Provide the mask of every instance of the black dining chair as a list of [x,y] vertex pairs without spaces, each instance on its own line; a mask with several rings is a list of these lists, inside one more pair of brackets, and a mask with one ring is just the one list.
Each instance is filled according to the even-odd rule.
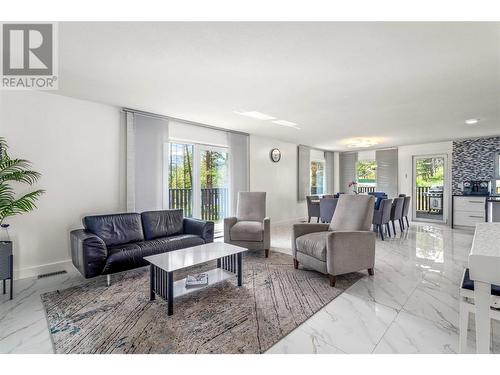
[[391,237],[391,233],[389,224],[391,217],[391,212],[393,199],[383,199],[380,203],[378,209],[374,210],[373,220],[372,222],[376,229],[380,234],[382,240],[384,240],[384,225],[387,230],[389,237]]
[[308,215],[308,223],[310,223],[311,219],[311,217],[317,217],[317,221],[319,224],[320,216],[320,211],[319,196],[306,196]]
[[397,197],[399,198],[394,198],[391,210],[391,215],[390,219],[392,222],[393,229],[394,231],[394,235],[396,234],[396,230],[395,223],[396,219],[399,223],[400,229],[402,233],[404,230],[402,222],[402,217],[404,202],[405,197]]

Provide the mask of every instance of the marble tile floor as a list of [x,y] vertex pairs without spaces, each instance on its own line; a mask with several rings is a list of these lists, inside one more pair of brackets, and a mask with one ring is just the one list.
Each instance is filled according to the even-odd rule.
[[[433,224],[412,223],[410,229],[396,238],[389,238],[384,241],[377,239],[375,275],[361,279],[346,291],[269,349],[269,353],[458,353],[458,287],[472,241],[472,233]],[[0,293],[0,353],[52,353],[53,349],[40,296],[44,292],[77,285],[84,280],[75,270],[67,274],[41,279],[25,279],[16,281],[15,296],[13,302]],[[272,226],[272,245],[274,250],[290,253],[291,224]],[[500,353],[500,322],[492,321],[492,348],[494,353]],[[468,352],[474,353],[474,322],[471,316],[468,339]]]

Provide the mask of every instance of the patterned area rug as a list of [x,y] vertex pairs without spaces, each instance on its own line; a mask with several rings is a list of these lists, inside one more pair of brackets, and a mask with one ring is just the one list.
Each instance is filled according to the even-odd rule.
[[[244,272],[243,287],[237,288],[235,278],[176,299],[174,303],[174,315],[169,317],[166,312],[166,303],[159,297],[153,302],[149,302],[149,267],[114,275],[111,287],[106,287],[104,278],[99,278],[75,287],[42,295],[42,301],[44,305],[56,353],[262,353],[358,280],[363,274],[356,273],[338,277],[336,287],[330,287],[327,276],[316,272],[293,268],[291,255],[272,251],[267,259],[259,252],[245,254],[243,261]],[[184,277],[186,272],[196,272],[213,267],[213,264],[208,264],[175,275],[175,280]]]

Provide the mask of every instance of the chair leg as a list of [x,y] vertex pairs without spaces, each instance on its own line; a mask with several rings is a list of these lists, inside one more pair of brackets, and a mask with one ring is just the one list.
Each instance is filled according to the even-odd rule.
[[381,238],[384,242],[384,235],[382,225],[378,225],[379,232],[381,236]]
[[298,260],[294,258],[293,260],[294,268],[297,269],[299,268],[299,264]]
[[388,236],[391,237],[391,232],[389,223],[386,223],[385,225],[387,230]]
[[332,287],[334,287],[336,283],[336,276],[333,275],[329,275],[329,280],[331,288]]
[[310,223],[311,219],[310,215],[308,218],[308,223]]
[[320,219],[318,216],[317,221],[318,224],[320,220]]
[[368,268],[368,274],[371,276],[375,275],[374,274],[374,269],[372,268]]
[[4,278],[3,283],[3,294],[6,294],[6,281]]
[[10,300],[14,299],[13,298],[13,285],[14,281],[13,280],[13,276],[10,280]]
[[396,229],[395,224],[393,219],[392,224],[394,235],[396,238]]
[[409,229],[409,221],[407,216],[405,218],[406,220],[407,226]]
[[402,224],[402,220],[401,219],[397,220],[399,221],[399,223],[401,231],[402,233],[404,230],[404,225]]
[[265,258],[268,258],[269,256],[269,249],[265,249]]
[[460,297],[459,326],[459,353],[463,354],[466,352],[467,342],[467,336],[469,316],[469,312],[465,304],[467,303],[462,300],[463,297]]

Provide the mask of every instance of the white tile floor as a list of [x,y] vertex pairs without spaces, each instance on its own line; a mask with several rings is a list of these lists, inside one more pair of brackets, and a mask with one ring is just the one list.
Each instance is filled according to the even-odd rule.
[[[377,240],[375,276],[363,278],[271,348],[268,353],[456,353],[458,349],[458,289],[462,270],[466,263],[472,240],[472,233],[435,225],[413,223],[409,231],[396,238]],[[0,295],[0,353],[49,353],[53,351],[42,304],[39,295],[47,291],[66,288],[83,282],[83,278],[76,271],[66,275],[55,276],[45,279],[26,279],[17,281],[14,301],[9,301],[6,296]],[[273,226],[272,244],[276,251],[290,252],[291,225]],[[500,323],[492,322],[492,345],[494,353],[500,353]],[[469,351],[474,353],[474,326],[472,318],[469,333]]]

